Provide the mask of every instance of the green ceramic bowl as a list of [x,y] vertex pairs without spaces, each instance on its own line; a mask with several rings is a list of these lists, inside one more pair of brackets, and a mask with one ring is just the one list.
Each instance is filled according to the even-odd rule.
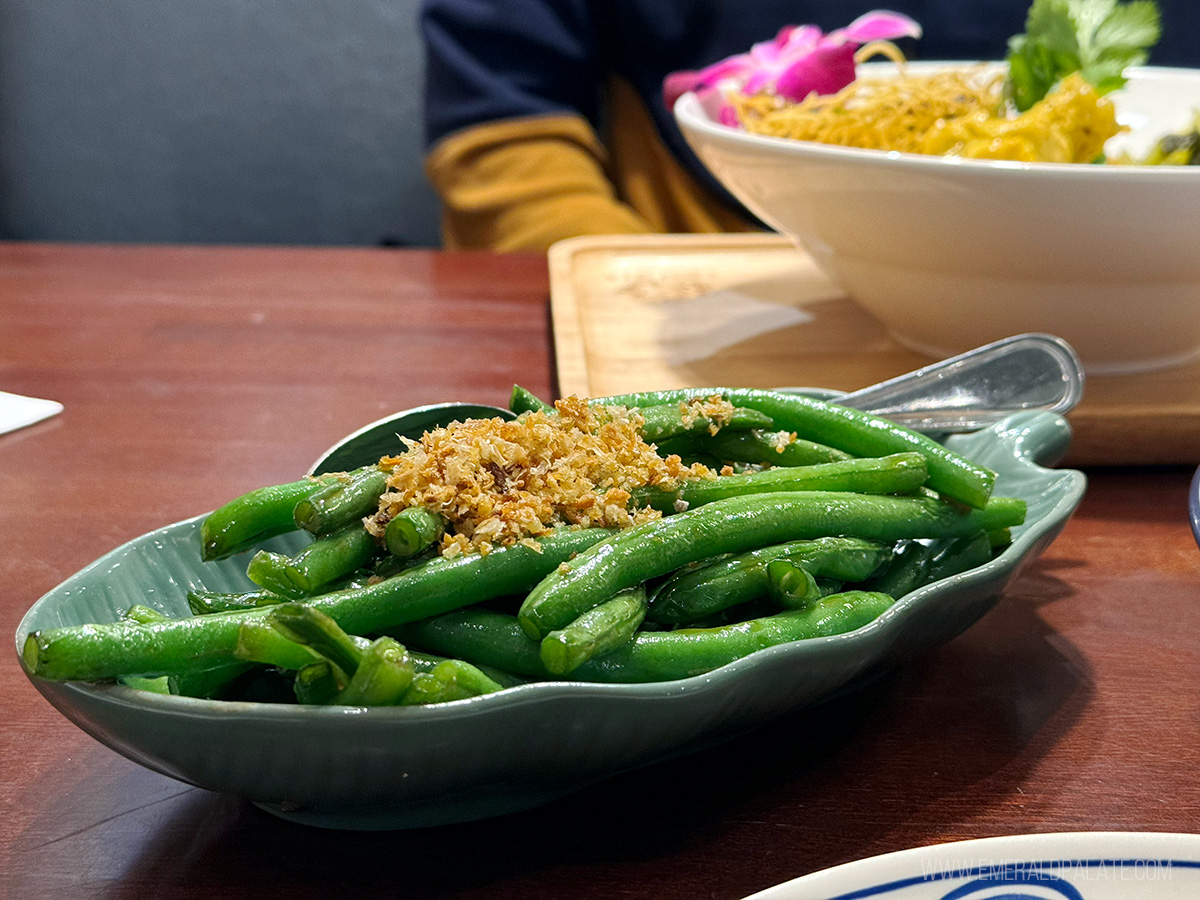
[[[535,683],[468,700],[426,708],[323,708],[199,700],[138,691],[121,686],[33,681],[38,690],[64,715],[95,738],[135,762],[193,785],[241,796],[282,817],[319,826],[364,829],[416,827],[482,818],[533,807],[630,768],[666,759],[732,737],[774,717],[797,711],[955,637],[989,610],[1004,589],[1058,534],[1084,494],[1085,478],[1077,471],[1045,469],[1039,464],[1060,457],[1070,439],[1066,421],[1049,413],[1021,413],[988,430],[948,439],[953,448],[998,471],[997,494],[1025,498],[1029,514],[1009,549],[987,565],[928,586],[903,598],[874,622],[852,633],[768,648],[705,675],[656,684]],[[113,620],[133,602],[150,603],[173,615],[188,615],[184,592],[193,585],[221,591],[245,588],[244,560],[200,563],[198,517],[154,531],[107,554],[44,596],[27,612],[16,634],[18,657],[26,634],[35,629]],[[276,549],[295,551],[303,541],[295,535],[275,540]]]

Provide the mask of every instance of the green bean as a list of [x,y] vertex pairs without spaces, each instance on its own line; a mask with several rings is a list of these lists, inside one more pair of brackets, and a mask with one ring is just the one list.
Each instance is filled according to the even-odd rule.
[[877,542],[848,537],[826,537],[769,545],[744,553],[713,560],[703,565],[682,569],[657,588],[651,600],[648,616],[652,621],[673,624],[688,624],[703,621],[729,608],[741,605],[768,593],[769,587],[766,565],[775,559],[786,559],[804,568],[817,578],[830,578],[845,582],[860,582],[872,576],[892,556],[889,547]]
[[440,540],[445,530],[446,521],[442,516],[421,507],[410,507],[398,511],[388,522],[385,529],[384,543],[390,553],[401,558],[407,558],[417,555]]
[[357,469],[351,472],[332,476],[332,481],[296,503],[293,510],[293,518],[296,526],[316,535],[323,535],[355,522],[377,509],[379,499],[386,489],[388,475],[375,464]]
[[718,421],[708,416],[697,413],[686,415],[678,402],[638,406],[637,412],[645,420],[641,430],[642,438],[650,444],[684,435],[710,433],[714,429],[728,429],[737,430],[755,428],[770,428],[773,424],[772,417],[754,409],[734,408],[731,414]]
[[514,616],[478,605],[464,607],[436,616],[398,626],[388,631],[408,647],[449,657],[461,658],[477,666],[489,666],[527,678],[544,679],[555,677],[546,668],[540,656],[540,643],[530,639]]
[[795,433],[802,438],[820,441],[855,456],[882,456],[897,452],[916,451],[925,455],[929,472],[928,485],[935,490],[974,508],[982,508],[990,495],[995,479],[994,473],[926,437],[873,414],[796,394],[754,389],[706,388],[618,395],[592,399],[590,403],[639,407],[704,399],[717,393],[735,405],[759,410],[773,418],[776,428]]
[[416,674],[408,690],[400,699],[401,705],[425,705],[464,699],[502,690],[501,685],[491,679],[475,666],[460,659],[448,659],[437,665],[431,672]]
[[362,653],[356,670],[346,686],[336,697],[333,702],[340,705],[353,706],[385,706],[398,704],[414,680],[414,667],[403,646],[386,635],[375,640]]
[[889,608],[894,601],[889,595],[860,591],[850,591],[827,596],[808,607],[712,629],[681,629],[669,632],[649,632],[639,635],[635,641],[589,663],[583,677],[605,681],[666,681],[703,673],[734,661],[762,648],[795,641],[850,632],[868,624]]
[[261,589],[293,600],[302,599],[307,593],[289,577],[286,571],[291,559],[283,554],[274,551],[260,550],[249,559],[246,572],[247,578]]
[[926,481],[925,459],[919,453],[899,453],[884,457],[857,459],[795,467],[782,467],[744,474],[685,481],[673,492],[650,487],[633,491],[633,505],[640,507],[648,505],[667,514],[677,511],[741,495],[781,491],[844,491],[874,494],[907,494],[916,490]]
[[227,503],[208,515],[201,525],[201,556],[206,561],[221,559],[249,549],[269,538],[296,530],[294,511],[297,504],[331,482],[336,476],[328,475],[285,484],[265,487],[251,491]]
[[1012,542],[1012,535],[1011,528],[999,528],[988,532],[989,540],[994,551],[999,551],[1008,547]]
[[659,453],[664,456],[673,453],[685,458],[701,453],[722,461],[768,464],[775,466],[797,466],[839,461],[853,458],[849,453],[816,442],[802,439],[789,432],[770,432],[758,429],[740,430],[723,429],[714,435],[703,434],[673,439],[658,444]]
[[[528,683],[528,679],[513,674],[497,668],[480,664],[474,664],[482,673],[502,687],[512,687],[521,684]],[[416,673],[430,672],[440,663],[447,661],[447,657],[423,652],[410,648],[406,648]]]
[[519,385],[514,384],[510,398],[509,409],[516,414],[533,411],[552,413],[556,411],[553,405],[542,400],[529,390]]
[[[565,529],[539,538],[540,550],[521,544],[497,549],[486,555],[465,555],[453,559],[435,558],[374,584],[321,595],[308,600],[309,604],[329,614],[345,630],[354,634],[369,634],[475,602],[525,593],[545,575],[583,549],[613,533],[604,529]],[[117,623],[63,627],[32,632],[24,643],[22,660],[30,674],[53,680],[105,680],[128,674],[155,675],[194,671],[232,660],[242,623],[267,616],[271,607],[257,609],[175,619],[148,625]]]
[[211,591],[194,589],[187,592],[187,601],[192,614],[199,615],[250,609],[277,604],[286,600],[283,596],[264,589],[235,593]]
[[138,690],[161,694],[172,694],[168,676],[151,677],[133,676],[124,676],[117,679],[119,684]]
[[587,660],[610,651],[630,640],[645,617],[647,609],[647,598],[644,586],[639,585],[620,592],[614,597],[589,610],[563,629],[550,632],[540,643],[540,656],[547,670],[556,675],[563,675],[570,672]]
[[161,611],[143,604],[134,604],[127,609],[122,618],[127,621],[138,624],[147,624],[162,621],[168,617]]
[[898,599],[910,593],[927,581],[928,568],[933,557],[945,542],[933,540],[906,540],[898,543],[893,552],[892,558],[883,569],[863,582],[863,589],[886,593]]
[[921,542],[913,541],[899,548],[891,565],[864,585],[870,589],[885,591],[898,599],[919,587],[960,573],[989,562],[994,553],[990,532],[980,531],[976,533],[948,539]]
[[803,609],[809,607],[822,596],[821,590],[813,575],[807,570],[785,558],[771,560],[766,566],[769,596],[781,607],[787,609]]
[[332,582],[349,575],[365,565],[375,556],[379,549],[373,537],[367,533],[360,522],[354,522],[315,540],[290,559],[284,566],[284,576],[306,596],[311,595]]
[[307,705],[328,705],[334,702],[343,687],[338,678],[334,667],[326,660],[321,659],[304,666],[296,674],[294,684],[294,692],[298,702]]
[[957,538],[948,542],[933,559],[929,567],[928,582],[939,580],[953,576],[985,564],[993,558],[992,540],[987,532],[981,532],[974,535]]
[[325,658],[349,678],[355,674],[363,654],[363,649],[327,614],[306,604],[286,603],[273,608],[264,622],[288,640]]
[[247,567],[247,577],[262,589],[292,600],[304,599],[340,579],[347,577],[368,563],[378,551],[378,546],[360,523],[354,523],[314,540],[293,557],[269,551],[261,550],[252,557]]
[[[892,604],[892,598],[882,593],[850,591],[825,597],[806,609],[787,611],[726,626],[706,629],[683,629],[665,632],[639,632],[633,640],[606,654],[583,663],[572,674],[572,680],[631,683],[675,680],[707,672],[764,648],[794,641],[850,632],[874,620]],[[537,679],[548,674],[540,657],[537,644],[529,640],[520,623],[511,616],[477,607],[461,609],[423,622],[409,624],[401,630],[406,640],[427,650],[458,656],[474,663],[495,666]]]
[[527,596],[517,616],[529,635],[537,639],[564,626],[595,605],[627,587],[670,572],[705,555],[742,552],[773,543],[832,535],[845,535],[889,542],[905,538],[952,536],[1019,523],[1024,519],[1025,502],[1008,498],[993,499],[984,510],[960,511],[951,505],[927,499],[812,491],[808,492],[759,494],[722,500],[625,530],[585,551],[544,578]]
[[[230,681],[244,673],[250,667],[244,663],[235,662],[209,669],[201,669],[181,675],[164,675],[147,677],[136,675],[129,675],[117,678],[119,683],[142,690],[158,693],[203,698],[211,698],[220,692]],[[120,621],[143,625],[162,622],[170,619],[165,613],[143,604],[134,604],[123,615]]]
[[250,663],[255,663],[287,669],[297,670],[321,658],[314,650],[286,635],[261,618],[249,618],[240,625],[233,655],[236,659]]

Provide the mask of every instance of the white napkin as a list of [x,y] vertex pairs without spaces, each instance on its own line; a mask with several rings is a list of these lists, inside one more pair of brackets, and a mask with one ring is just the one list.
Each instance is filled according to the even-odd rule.
[[0,434],[22,428],[58,414],[63,410],[62,404],[54,401],[28,397],[0,391]]

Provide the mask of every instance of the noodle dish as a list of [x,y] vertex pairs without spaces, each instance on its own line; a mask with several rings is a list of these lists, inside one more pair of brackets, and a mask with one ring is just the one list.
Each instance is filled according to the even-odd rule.
[[900,344],[939,358],[1023,331],[1053,332],[1074,344],[1090,374],[1126,373],[1181,365],[1200,354],[1200,89],[1200,70],[1146,66],[1149,51],[1159,37],[1159,13],[1151,0],[1033,0],[1024,33],[1010,38],[1007,58],[996,61],[907,61],[896,42],[919,40],[922,25],[898,13],[872,12],[832,33],[801,24],[698,72],[674,73],[663,86],[687,142],[723,186],[767,226],[790,237]]

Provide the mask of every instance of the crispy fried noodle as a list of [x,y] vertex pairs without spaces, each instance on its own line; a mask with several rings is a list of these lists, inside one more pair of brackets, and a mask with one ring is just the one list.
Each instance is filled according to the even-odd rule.
[[[1097,159],[1108,139],[1124,129],[1117,124],[1113,105],[1076,73],[1063,79],[1056,89],[1020,116],[1010,112],[1004,93],[1004,75],[983,67],[968,67],[921,75],[907,71],[901,57],[899,73],[894,77],[857,79],[835,95],[811,94],[799,103],[789,103],[767,92],[748,96],[735,91],[728,97],[743,127],[752,133],[861,148],[924,154],[1035,162],[1087,163]],[[868,44],[859,54],[883,52],[896,59],[898,51]]]

